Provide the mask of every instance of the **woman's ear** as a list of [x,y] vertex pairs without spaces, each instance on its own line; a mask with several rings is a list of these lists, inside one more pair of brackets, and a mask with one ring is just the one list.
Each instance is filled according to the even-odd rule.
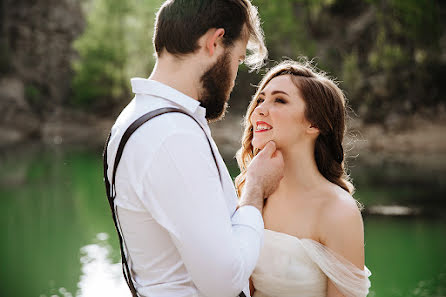
[[209,35],[206,40],[206,51],[210,54],[208,55],[213,56],[218,45],[221,43],[225,33],[225,31],[222,27],[217,29],[210,29],[207,34],[209,34]]
[[312,124],[311,124],[307,127],[306,132],[311,135],[316,135],[317,137],[320,133],[320,131],[318,127]]

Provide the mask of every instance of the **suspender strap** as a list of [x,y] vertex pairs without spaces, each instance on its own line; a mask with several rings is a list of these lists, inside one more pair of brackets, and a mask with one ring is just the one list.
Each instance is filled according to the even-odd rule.
[[[116,196],[115,185],[116,172],[125,146],[131,135],[142,125],[151,119],[166,113],[175,112],[182,113],[190,117],[198,124],[205,134],[209,144],[213,158],[217,168],[221,183],[222,181],[222,176],[210,141],[204,129],[198,121],[189,114],[181,109],[168,107],[169,108],[161,108],[147,113],[139,118],[129,126],[123,135],[118,147],[112,173],[112,182],[109,181],[107,173],[108,169],[107,158],[107,150],[111,135],[108,136],[105,146],[103,155],[104,175],[104,181],[108,200],[111,210],[113,219],[118,235],[120,246],[122,263],[123,273],[133,297],[139,297],[136,289],[134,285],[124,250],[124,241],[119,226],[114,204],[114,200]],[[246,297],[242,291],[238,297]]]
[[205,134],[210,147],[213,158],[220,176],[220,181],[222,181],[221,173],[220,172],[214,152],[212,148],[211,143],[204,129],[201,125],[196,119],[186,112],[180,109],[168,107],[169,108],[161,108],[150,112],[142,116],[130,125],[123,135],[120,143],[118,148],[113,169],[112,182],[112,190],[114,190],[116,173],[117,168],[123,152],[124,147],[130,137],[134,132],[137,129],[143,124],[153,118],[166,113],[175,112],[182,113],[188,116],[194,120],[199,126]]
[[110,183],[107,176],[108,165],[107,162],[107,150],[111,135],[111,132],[107,139],[103,154],[104,176],[104,181],[106,189],[106,192],[111,211],[114,224],[117,231],[120,247],[121,258],[122,264],[122,269],[124,277],[133,297],[139,297],[135,287],[131,278],[130,270],[127,262],[125,252],[124,254],[123,240],[118,223],[117,218],[115,211],[114,202],[115,195],[112,196],[111,191]]

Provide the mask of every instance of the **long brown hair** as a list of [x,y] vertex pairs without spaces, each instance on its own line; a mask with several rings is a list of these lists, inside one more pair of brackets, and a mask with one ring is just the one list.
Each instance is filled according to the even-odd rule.
[[242,145],[237,154],[237,161],[241,171],[235,180],[236,188],[239,195],[241,195],[246,177],[247,167],[258,151],[252,147],[253,131],[253,127],[250,121],[251,116],[254,110],[257,106],[257,100],[260,93],[273,78],[283,75],[290,75],[293,83],[299,89],[305,103],[305,116],[308,121],[319,129],[320,133],[316,139],[314,155],[319,172],[329,181],[339,186],[352,195],[355,189],[346,172],[344,164],[344,152],[342,144],[346,128],[345,120],[346,118],[346,99],[343,93],[336,83],[323,73],[318,71],[308,62],[299,62],[288,60],[279,64],[268,71],[261,81],[256,93],[249,105],[244,121],[244,133],[242,139]]

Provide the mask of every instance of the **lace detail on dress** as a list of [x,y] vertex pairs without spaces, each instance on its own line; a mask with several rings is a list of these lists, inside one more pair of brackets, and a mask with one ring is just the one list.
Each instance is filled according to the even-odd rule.
[[258,263],[252,277],[256,290],[254,297],[286,297],[290,296],[325,297],[326,293],[327,277],[332,281],[341,293],[348,297],[362,297],[367,296],[370,285],[368,277],[372,274],[365,266],[363,271],[350,262],[325,246],[311,239],[301,239],[287,234],[265,229],[265,239]]

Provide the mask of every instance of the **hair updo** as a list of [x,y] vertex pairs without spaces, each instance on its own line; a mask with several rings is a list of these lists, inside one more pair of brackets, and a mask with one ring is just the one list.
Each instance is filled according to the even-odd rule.
[[252,147],[253,131],[253,127],[250,121],[251,116],[254,110],[257,106],[257,100],[260,93],[273,78],[283,75],[290,75],[293,83],[299,90],[305,103],[305,117],[311,124],[319,129],[320,133],[316,139],[314,155],[319,172],[329,181],[339,186],[352,195],[355,189],[346,172],[344,165],[344,159],[343,140],[346,128],[345,120],[346,118],[346,100],[344,94],[334,81],[329,78],[323,73],[317,72],[307,61],[305,64],[294,61],[284,61],[279,64],[268,71],[261,81],[255,95],[249,105],[244,121],[244,133],[242,139],[242,145],[237,154],[237,161],[241,171],[235,180],[236,189],[240,197],[245,182],[247,169],[249,164],[258,151]]

